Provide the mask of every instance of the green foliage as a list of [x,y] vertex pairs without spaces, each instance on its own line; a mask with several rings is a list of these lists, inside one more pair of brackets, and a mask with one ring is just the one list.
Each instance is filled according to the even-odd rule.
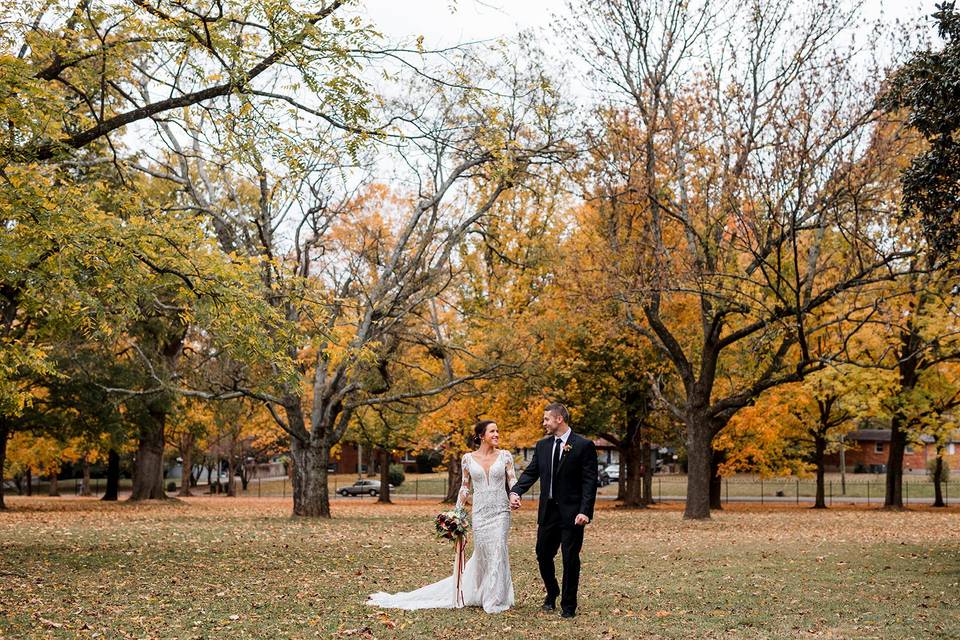
[[926,238],[935,254],[944,257],[954,256],[960,247],[960,16],[953,1],[939,3],[933,17],[937,20],[939,36],[946,42],[940,51],[917,51],[911,60],[896,72],[890,88],[884,98],[885,106],[890,110],[903,109],[907,111],[907,122],[919,132],[928,143],[928,148],[916,156],[902,177],[903,195],[902,208],[904,217],[919,218]]
[[395,487],[401,486],[405,480],[404,466],[400,464],[390,464],[388,472],[389,482],[391,484]]
[[429,449],[417,453],[415,457],[418,473],[432,473],[437,466],[441,465],[443,461],[443,457],[442,453],[434,449]]

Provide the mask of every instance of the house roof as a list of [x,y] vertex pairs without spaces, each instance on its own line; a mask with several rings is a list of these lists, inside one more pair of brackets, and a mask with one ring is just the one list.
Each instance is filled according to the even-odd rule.
[[[862,442],[889,442],[891,439],[891,429],[857,429],[845,435],[846,440]],[[936,439],[923,433],[918,439],[924,443],[934,443]],[[960,442],[960,433],[954,432],[947,441],[955,443]]]

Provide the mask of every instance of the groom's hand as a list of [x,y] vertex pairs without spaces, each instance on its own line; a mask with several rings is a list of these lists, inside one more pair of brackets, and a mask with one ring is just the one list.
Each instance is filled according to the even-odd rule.
[[521,508],[521,499],[519,495],[515,493],[510,493],[510,505],[511,509],[515,510]]
[[578,514],[575,519],[575,525],[580,526],[584,526],[590,522],[590,518],[583,514]]

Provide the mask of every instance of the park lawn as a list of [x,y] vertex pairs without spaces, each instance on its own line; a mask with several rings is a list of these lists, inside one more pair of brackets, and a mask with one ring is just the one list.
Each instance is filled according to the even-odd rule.
[[290,519],[290,500],[205,497],[156,505],[106,504],[89,499],[10,498],[11,511],[0,513],[0,637],[5,638],[480,638],[960,638],[960,511],[923,509],[900,512],[846,508],[817,512],[804,508],[733,505],[707,522],[684,522],[678,505],[661,505],[645,511],[628,511],[605,503],[586,533],[579,616],[571,621],[537,611],[542,598],[534,557],[535,505],[528,503],[515,518],[510,542],[517,607],[501,615],[487,615],[478,609],[405,611],[371,609],[363,604],[368,592],[408,590],[441,578],[451,569],[453,549],[431,537],[431,519],[438,509],[436,503],[405,501],[397,506],[337,500],[332,521]]

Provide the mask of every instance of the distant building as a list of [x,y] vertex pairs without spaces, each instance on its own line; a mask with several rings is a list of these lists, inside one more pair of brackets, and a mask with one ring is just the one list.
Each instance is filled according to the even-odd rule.
[[[597,450],[598,463],[606,465],[619,463],[620,457],[619,450],[614,444],[603,438],[597,438],[593,440]],[[532,457],[534,450],[534,446],[516,449],[516,454],[518,458],[517,462],[520,468],[525,468]]]
[[[359,447],[356,442],[343,441],[331,457],[330,462],[330,470],[334,473],[358,473],[359,456],[363,456],[362,468],[361,472],[366,474],[368,467],[377,468],[377,462],[372,448],[367,446]],[[404,450],[393,454],[391,462],[403,465],[405,472],[416,472],[417,464],[413,452],[409,450]]]
[[[846,435],[845,467],[847,472],[878,473],[885,473],[888,459],[891,436],[891,429],[866,428],[853,431]],[[921,436],[919,444],[908,444],[904,454],[903,473],[923,474],[927,472],[928,462],[936,458],[936,449],[933,438],[929,436]],[[954,472],[960,472],[960,432],[953,434],[944,452],[945,464]],[[840,471],[840,452],[833,452],[825,456],[825,466],[828,471]]]

